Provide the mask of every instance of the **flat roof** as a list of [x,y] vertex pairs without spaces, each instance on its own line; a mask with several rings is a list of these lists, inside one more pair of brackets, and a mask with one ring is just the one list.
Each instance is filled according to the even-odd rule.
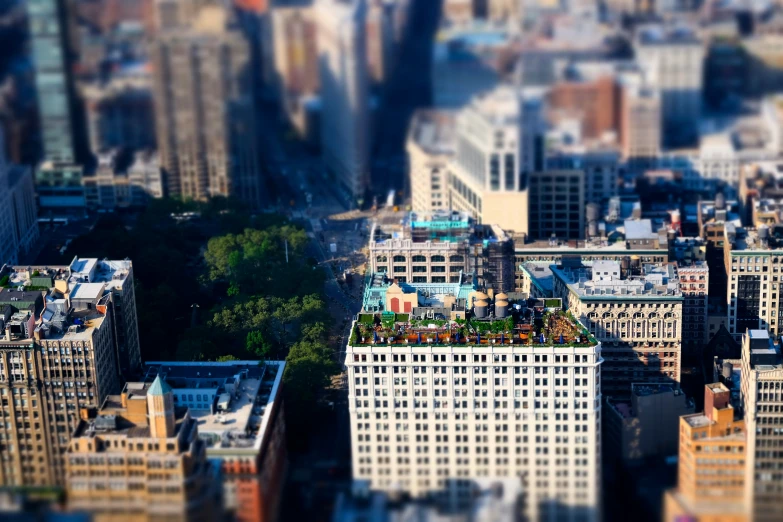
[[96,299],[102,295],[105,287],[104,283],[77,283],[71,288],[70,295],[71,299]]

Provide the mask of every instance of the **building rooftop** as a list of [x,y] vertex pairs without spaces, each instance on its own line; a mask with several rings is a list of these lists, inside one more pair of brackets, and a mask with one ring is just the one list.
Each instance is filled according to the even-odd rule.
[[545,261],[541,262],[526,262],[520,265],[520,270],[528,274],[532,284],[536,286],[539,290],[547,295],[551,295],[554,284],[553,274],[549,262]]
[[444,110],[421,109],[415,112],[410,125],[409,138],[426,152],[433,155],[454,155],[456,145],[455,126],[455,115],[454,111]]
[[656,264],[646,264],[637,269],[630,267],[623,269],[617,261],[608,261],[578,263],[567,263],[550,266],[555,278],[566,284],[571,292],[586,300],[625,299],[682,299],[677,268],[674,263]]
[[[585,347],[594,346],[598,343],[572,315],[559,310],[549,310],[543,306],[530,309],[527,303],[513,303],[507,317],[482,319],[477,316],[475,308],[463,323],[446,319],[430,319],[416,320],[410,314],[390,313],[380,314],[362,313],[355,320],[351,331],[350,346],[472,346],[476,347],[496,345],[546,347]],[[503,300],[508,296],[499,293],[496,299]]]
[[761,225],[757,228],[746,227],[738,226],[733,223],[726,223],[724,230],[724,235],[727,241],[731,246],[730,250],[732,254],[741,254],[746,251],[761,252],[778,251],[783,250],[783,225]]
[[511,239],[499,226],[479,224],[466,212],[444,210],[428,212],[411,212],[400,221],[375,222],[372,227],[370,239],[370,245],[382,244],[390,240],[408,240],[414,243],[454,243],[467,242],[472,244],[481,243],[486,244],[507,241]]
[[258,451],[268,434],[267,430],[281,384],[285,363],[281,361],[231,361],[227,362],[147,362],[145,381],[165,383],[171,388],[175,398],[175,404],[189,408],[190,416],[198,423],[199,437],[205,441],[210,453],[216,455],[237,450]]

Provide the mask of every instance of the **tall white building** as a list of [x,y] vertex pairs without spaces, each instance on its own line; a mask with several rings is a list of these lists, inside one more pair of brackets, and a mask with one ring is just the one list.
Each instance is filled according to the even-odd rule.
[[[527,520],[600,521],[601,395],[600,391],[601,345],[591,340],[582,344],[559,344],[522,341],[518,333],[467,338],[442,330],[433,343],[432,330],[417,334],[408,324],[398,322],[395,340],[370,335],[359,322],[345,351],[348,370],[354,488],[408,494],[416,498],[429,497],[453,508],[467,507],[476,492],[514,477],[521,486],[520,508]],[[578,332],[582,327],[569,322]]]
[[703,69],[705,52],[704,45],[691,30],[682,29],[666,30],[660,27],[648,27],[641,30],[635,42],[635,51],[637,60],[644,71],[650,86],[659,91],[661,108],[662,135],[674,144],[692,141],[697,137],[697,125],[702,112]]
[[362,199],[370,183],[369,160],[370,136],[366,34],[366,0],[319,0],[316,8],[321,94],[322,99],[321,136],[323,156],[327,168],[357,203]]
[[528,176],[534,170],[541,170],[535,159],[541,156],[536,147],[541,125],[541,99],[536,96],[530,96],[512,87],[502,86],[486,94],[475,97],[472,102],[459,113],[456,120],[456,153],[450,169],[450,201],[453,209],[471,213],[481,222],[498,224],[501,228],[519,233],[528,233]]

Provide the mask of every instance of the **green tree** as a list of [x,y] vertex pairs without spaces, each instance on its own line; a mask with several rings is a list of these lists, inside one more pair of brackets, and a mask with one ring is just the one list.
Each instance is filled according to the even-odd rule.
[[225,362],[236,361],[240,360],[240,359],[234,356],[229,354],[230,355],[225,355],[219,356],[216,358],[216,362]]
[[261,360],[268,359],[274,348],[274,344],[267,340],[261,330],[254,330],[247,333],[246,340],[246,350],[254,357]]

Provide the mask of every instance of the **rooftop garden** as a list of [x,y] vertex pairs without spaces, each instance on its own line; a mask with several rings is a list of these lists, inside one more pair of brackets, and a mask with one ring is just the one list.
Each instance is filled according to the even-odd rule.
[[409,314],[390,313],[376,314],[365,313],[359,315],[351,333],[350,342],[352,346],[371,345],[407,345],[420,346],[437,344],[454,346],[503,345],[585,347],[595,345],[597,341],[573,317],[569,312],[558,311],[552,312],[549,311],[526,318],[511,317],[493,320],[461,319],[450,320],[444,319],[431,319],[419,320],[411,318]]

